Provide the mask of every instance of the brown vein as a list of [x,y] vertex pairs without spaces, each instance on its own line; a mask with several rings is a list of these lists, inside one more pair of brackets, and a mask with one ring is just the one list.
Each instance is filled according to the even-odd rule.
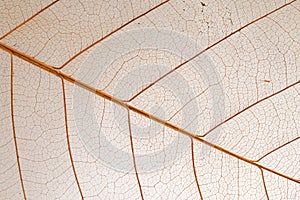
[[195,164],[194,153],[194,147],[193,138],[191,138],[191,145],[192,161],[193,169],[195,180],[197,187],[201,200],[203,200],[203,197],[201,192],[200,187],[197,176]]
[[161,6],[170,1],[171,0],[166,0],[157,5],[145,12],[132,19],[121,26],[117,28],[111,32],[95,42],[85,48],[76,54],[72,57],[66,62],[61,66],[60,67],[56,67],[56,69],[61,69],[63,68],[69,63],[77,57],[86,51],[94,46],[112,35],[120,30],[133,22],[149,13],[154,10]]
[[49,8],[58,2],[60,0],[57,0],[53,2],[45,7],[29,18],[20,24],[18,25],[7,33],[0,38],[0,40],[4,39],[7,36],[22,26],[37,16],[47,9]]
[[130,141],[132,153],[134,167],[137,180],[139,187],[140,193],[142,200],[144,200],[141,184],[139,178],[138,172],[137,169],[135,156],[134,149],[132,134],[131,126],[130,117],[130,112],[128,109],[128,125],[130,136]]
[[13,78],[14,74],[13,59],[13,55],[11,54],[11,88],[11,115],[12,123],[13,135],[15,147],[15,149],[17,161],[19,176],[20,180],[23,194],[23,198],[26,200],[26,196],[23,179],[20,163],[19,151],[18,150],[17,138],[15,128],[14,111],[14,107],[13,94],[14,86],[13,88],[14,81],[13,83],[14,79]]
[[208,131],[204,134],[199,137],[202,137],[206,136],[214,130],[222,125],[227,122],[234,118],[238,115],[239,115],[247,110],[248,110],[254,106],[274,96],[300,83],[300,81],[298,81],[294,83],[270,95],[265,97],[254,103],[241,110],[235,114],[231,116],[225,120],[218,124],[214,127]]
[[186,106],[191,102],[203,94],[209,89],[207,87],[206,89],[202,91],[202,92],[198,94],[194,97],[192,98],[179,108],[168,120],[169,121],[174,117],[182,110],[183,110],[185,106]]
[[297,0],[294,0],[290,2],[286,4],[285,4],[278,8],[264,15],[245,25],[238,29],[221,39],[209,46],[199,52],[190,58],[183,62],[179,65],[162,76],[147,86],[143,89],[128,100],[127,101],[129,102],[133,100],[138,96],[144,92],[158,82],[167,76],[183,66],[191,61],[204,53],[213,47],[222,42],[243,29],[244,29],[249,26],[264,18],[273,13],[287,6],[296,1]]
[[[75,84],[76,85],[106,99],[134,112],[138,113],[163,125],[164,125],[178,132],[196,140],[211,147],[236,158],[248,163],[261,169],[264,169],[279,176],[283,177],[297,183],[300,183],[300,180],[290,177],[268,168],[257,163],[249,159],[243,157],[239,155],[203,139],[199,136],[194,134],[171,123],[148,113],[140,109],[130,105],[117,98],[110,95],[103,91],[97,89],[72,77],[69,75],[56,69],[55,68],[40,61],[5,44],[0,42],[0,48],[7,52],[8,52],[46,71],[54,75],[62,78],[65,80]],[[300,80],[290,86],[285,89],[300,83]]]
[[65,86],[63,77],[62,79],[61,77],[62,83],[62,87],[64,103],[64,117],[65,121],[66,135],[68,148],[69,156],[72,167],[72,168],[76,183],[82,199],[84,199],[83,195],[78,179],[74,164],[71,148],[70,143],[68,128],[67,110],[66,101]]
[[263,170],[261,170],[262,179],[263,183],[266,196],[268,200],[269,200],[269,198],[266,185],[264,175]]
[[280,146],[279,146],[266,154],[261,157],[257,160],[255,161],[258,162],[264,158],[265,157],[278,150],[281,148],[282,148],[287,145],[299,139],[300,137],[298,137],[294,139],[290,141],[289,141],[284,144]]

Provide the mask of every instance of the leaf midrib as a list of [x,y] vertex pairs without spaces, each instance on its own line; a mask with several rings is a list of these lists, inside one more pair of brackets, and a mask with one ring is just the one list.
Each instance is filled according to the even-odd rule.
[[[262,165],[254,161],[239,155],[224,148],[218,145],[216,145],[210,142],[205,140],[201,137],[177,126],[174,124],[164,120],[147,112],[129,104],[103,91],[89,85],[53,67],[24,53],[1,42],[0,43],[0,48],[8,53],[17,57],[33,65],[54,75],[75,85],[93,93],[105,99],[113,102],[123,107],[129,111],[132,111],[141,115],[147,118],[155,121],[176,131],[180,133],[198,141],[213,148],[226,154],[248,163],[257,167],[265,170],[290,180],[297,183],[300,183],[300,180],[299,180],[278,172]],[[300,83],[300,81],[298,81],[285,88],[287,89],[295,85]]]

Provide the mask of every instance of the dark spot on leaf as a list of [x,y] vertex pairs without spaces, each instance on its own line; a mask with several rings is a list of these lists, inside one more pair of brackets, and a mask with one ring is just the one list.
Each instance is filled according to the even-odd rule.
[[201,2],[202,7],[203,6],[205,6],[207,5],[203,2]]

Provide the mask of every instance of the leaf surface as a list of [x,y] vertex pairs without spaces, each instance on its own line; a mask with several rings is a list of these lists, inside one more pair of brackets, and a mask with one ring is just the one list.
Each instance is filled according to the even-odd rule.
[[299,1],[175,1],[67,1],[21,2],[5,1],[0,4],[1,9],[0,54],[1,58],[0,89],[1,100],[0,169],[0,199],[298,199],[300,192],[300,54]]

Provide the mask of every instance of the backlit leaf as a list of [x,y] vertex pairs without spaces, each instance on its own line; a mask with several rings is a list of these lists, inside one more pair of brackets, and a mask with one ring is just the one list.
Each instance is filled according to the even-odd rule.
[[0,112],[0,199],[300,199],[300,49],[300,1],[265,0],[261,1],[180,1],[175,0],[159,1],[93,1],[89,0],[23,1],[0,1],[0,60]]

